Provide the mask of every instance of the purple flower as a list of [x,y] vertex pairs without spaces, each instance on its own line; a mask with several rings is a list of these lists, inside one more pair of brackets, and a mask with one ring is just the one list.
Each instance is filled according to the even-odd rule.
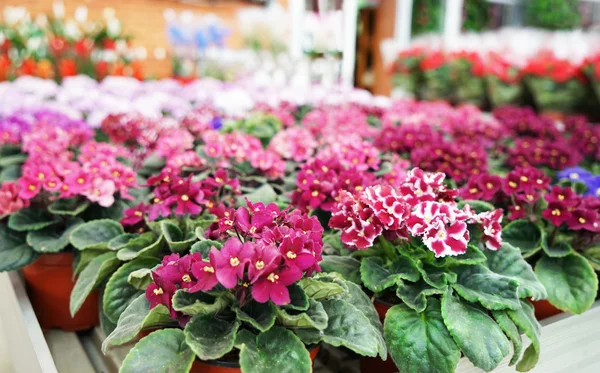
[[567,179],[574,182],[579,181],[585,182],[585,180],[593,176],[589,171],[584,169],[580,167],[570,167],[558,172],[557,177],[559,180],[563,179]]

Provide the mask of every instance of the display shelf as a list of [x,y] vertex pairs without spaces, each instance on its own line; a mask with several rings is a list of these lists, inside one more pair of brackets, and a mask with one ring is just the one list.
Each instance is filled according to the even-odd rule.
[[[104,335],[99,327],[85,333],[76,333],[57,330],[42,331],[36,318],[26,293],[20,274],[14,273],[0,273],[0,293],[4,294],[4,303],[0,310],[5,332],[10,338],[8,345],[15,373],[91,373],[95,372],[116,373],[133,344],[126,345],[110,349],[107,355],[102,355],[101,346]],[[593,373],[600,372],[600,344],[595,331],[600,329],[600,301],[597,301],[590,310],[578,316],[563,313],[542,321],[541,352],[539,363],[530,373]],[[339,349],[324,345],[315,362],[314,373],[359,373],[359,358],[343,349]],[[473,366],[467,359],[462,358],[455,373],[478,373],[483,371]],[[509,367],[507,357],[493,373],[515,372],[514,367]]]

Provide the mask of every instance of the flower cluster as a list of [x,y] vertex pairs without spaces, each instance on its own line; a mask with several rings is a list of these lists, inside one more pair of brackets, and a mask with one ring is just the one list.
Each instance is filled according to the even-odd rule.
[[118,161],[117,158],[128,154],[126,150],[112,145],[90,141],[81,146],[79,155],[76,160],[72,160],[72,154],[64,150],[60,151],[58,144],[64,145],[60,140],[53,142],[45,138],[44,134],[37,133],[31,137],[27,136],[24,140],[24,147],[29,150],[29,156],[22,168],[22,176],[17,180],[20,188],[19,197],[28,201],[34,198],[43,191],[58,198],[69,198],[80,195],[85,197],[90,201],[105,207],[111,206],[115,202],[114,194],[120,193],[121,198],[133,199],[129,194],[129,189],[137,187],[136,174],[131,168]]
[[6,216],[24,208],[28,207],[30,203],[29,200],[21,198],[19,195],[19,184],[15,182],[4,182],[0,187],[0,217]]
[[[291,302],[288,287],[302,278],[320,270],[318,262],[321,261],[323,228],[315,217],[308,217],[296,210],[292,212],[282,211],[274,204],[267,205],[248,202],[248,207],[239,207],[234,214],[222,221],[224,242],[223,246],[219,248],[213,246],[204,258],[200,253],[194,253],[183,256],[175,253],[164,258],[161,265],[152,273],[154,281],[145,291],[152,308],[161,303],[169,308],[173,317],[184,317],[172,309],[171,299],[177,289],[185,289],[189,292],[209,292],[218,285],[231,290],[241,305],[250,297],[260,303],[271,301],[277,305],[284,305]],[[228,236],[228,232],[235,232],[235,236]]]
[[478,175],[487,172],[487,159],[488,155],[484,147],[477,144],[454,142],[440,141],[438,142],[429,142],[419,148],[415,149],[411,152],[411,160],[413,164],[425,170],[445,173],[458,183],[463,183],[472,175]]
[[285,159],[291,159],[297,162],[302,162],[310,159],[313,155],[318,145],[317,141],[309,130],[301,127],[290,127],[279,132],[272,138],[269,144],[269,149]]
[[551,190],[544,195],[544,199],[548,202],[547,208],[542,211],[542,216],[554,226],[559,227],[564,223],[570,230],[586,230],[592,232],[600,232],[600,216],[599,211],[600,205],[595,198],[584,198],[576,194],[574,190],[569,187],[554,186]]
[[489,249],[496,250],[500,248],[501,240],[500,236],[501,230],[502,209],[476,214],[468,206],[461,210],[454,200],[457,191],[447,189],[443,184],[445,176],[443,173],[427,173],[417,167],[409,172],[404,183],[398,188],[385,185],[377,185],[368,187],[361,193],[355,195],[345,192],[340,192],[340,201],[333,211],[329,226],[341,230],[341,240],[347,245],[361,249],[365,249],[373,245],[376,238],[383,235],[389,240],[397,238],[408,239],[419,237],[428,248],[438,257],[459,255],[466,252],[470,237],[467,224],[478,224],[483,228],[482,240]]
[[558,170],[577,165],[582,159],[581,154],[577,151],[565,140],[560,139],[558,140],[538,139],[526,137],[516,139],[513,148],[509,149],[508,155],[506,163],[510,166],[525,166],[530,165],[539,167],[546,166],[552,169]]
[[297,189],[292,193],[292,205],[304,211],[314,210],[319,208],[325,211],[330,211],[338,200],[340,191],[358,192],[363,191],[365,187],[375,183],[375,178],[374,174],[362,171],[353,166],[348,168],[344,167],[339,159],[335,158],[322,159],[316,158],[303,165],[297,175],[296,182]]
[[238,132],[228,134],[224,134],[214,131],[208,131],[203,134],[202,138],[205,143],[202,148],[207,160],[213,162],[219,167],[228,168],[235,164],[249,162],[252,167],[258,170],[268,177],[275,178],[283,176],[285,169],[285,162],[274,152],[268,150],[264,150],[259,139],[249,135]]
[[362,140],[358,135],[349,136],[331,143],[324,147],[316,154],[315,158],[320,159],[338,159],[343,167],[348,168],[354,167],[359,171],[365,171],[370,169],[374,170],[378,170],[381,159],[379,150],[372,143]]

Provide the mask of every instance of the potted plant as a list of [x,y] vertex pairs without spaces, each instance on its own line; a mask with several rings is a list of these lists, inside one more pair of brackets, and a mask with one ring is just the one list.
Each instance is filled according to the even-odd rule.
[[576,111],[584,102],[587,95],[587,86],[586,79],[582,72],[582,67],[567,60],[557,58],[552,52],[542,51],[529,60],[524,70],[526,83],[533,96],[534,101],[538,110],[552,114],[558,114],[562,115]]
[[[533,308],[526,298],[545,299],[546,292],[516,247],[501,240],[502,210],[495,210],[484,202],[475,202],[461,206],[454,201],[457,191],[445,187],[443,173],[426,173],[417,168],[410,171],[404,183],[396,188],[385,185],[372,186],[354,195],[343,191],[329,224],[333,228],[341,231],[340,240],[350,251],[350,256],[326,257],[323,267],[334,267],[348,279],[359,281],[374,294],[375,302],[384,321],[384,335],[390,355],[397,367],[388,371],[413,372],[454,372],[462,353],[476,366],[490,372],[509,354],[512,342],[514,353],[510,361],[521,371],[529,370],[536,364],[539,354],[539,326],[533,314]],[[525,333],[532,342],[520,361],[521,333]]]
[[447,57],[443,51],[430,51],[421,61],[419,65],[423,76],[423,83],[419,92],[419,96],[421,99],[430,101],[437,100],[450,100],[452,96],[454,88],[451,83],[450,66],[449,66]]
[[30,131],[23,134],[20,153],[12,155],[12,160],[25,160],[22,165],[13,164],[14,168],[9,175],[18,176],[18,180],[3,182],[0,193],[2,204],[2,223],[0,227],[2,246],[2,271],[22,269],[34,309],[43,328],[58,327],[68,330],[86,329],[98,323],[97,295],[81,306],[83,312],[73,319],[69,314],[69,295],[74,286],[73,277],[88,257],[80,256],[71,241],[71,235],[88,221],[96,220],[116,224],[123,210],[125,199],[132,198],[128,191],[137,185],[135,171],[119,161],[120,157],[127,157],[127,152],[122,148],[89,140],[91,131],[85,122],[73,121],[61,115],[50,113],[38,113],[37,123]]
[[400,89],[409,97],[417,97],[418,91],[418,86],[420,82],[420,76],[419,65],[423,57],[423,50],[419,46],[400,52],[392,68],[392,84],[395,89]]
[[493,108],[506,105],[519,105],[524,100],[524,87],[521,81],[521,69],[517,66],[511,63],[504,57],[497,53],[490,52],[488,56],[486,78],[487,95]]
[[[503,177],[492,175],[481,175],[472,177],[469,182],[461,191],[461,197],[468,199],[482,199],[490,202],[495,206],[504,207],[509,213],[508,218],[510,222],[504,226],[502,234],[504,241],[520,249],[524,257],[534,266],[537,277],[547,290],[549,304],[555,308],[549,308],[548,302],[536,303],[536,313],[541,319],[564,310],[579,315],[589,309],[596,298],[598,289],[598,279],[594,269],[597,265],[600,224],[600,205],[594,195],[583,197],[577,194],[576,190],[582,191],[585,187],[582,183],[573,184],[573,188],[565,184],[572,183],[568,180],[563,181],[564,186],[548,187],[550,179],[542,172],[532,167],[518,167]],[[570,175],[577,174],[571,170]]]
[[197,227],[189,253],[182,255],[175,253],[164,257],[159,267],[129,275],[129,282],[145,289],[123,312],[114,331],[104,340],[103,349],[131,341],[144,329],[160,329],[142,337],[125,358],[120,372],[158,371],[167,367],[174,372],[204,371],[225,372],[312,372],[312,361],[321,342],[346,347],[362,355],[386,357],[387,353],[380,323],[372,303],[358,286],[334,274],[317,274],[321,257],[323,228],[315,217],[309,217],[297,210],[281,210],[276,205],[248,202],[248,206],[241,207],[219,220],[217,235],[210,240],[202,228]]
[[453,100],[459,103],[471,103],[481,108],[486,104],[485,85],[485,68],[481,58],[476,52],[461,51],[449,55],[450,81],[455,88]]

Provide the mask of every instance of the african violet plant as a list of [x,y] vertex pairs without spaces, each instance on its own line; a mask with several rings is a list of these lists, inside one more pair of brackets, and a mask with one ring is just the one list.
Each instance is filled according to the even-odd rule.
[[[342,192],[329,224],[333,228],[341,231],[340,241],[350,249],[349,256],[325,256],[324,270],[337,270],[347,278],[361,283],[375,295],[376,303],[389,305],[385,316],[384,335],[391,356],[401,372],[454,372],[462,353],[476,366],[490,372],[509,354],[511,342],[514,352],[510,362],[520,371],[527,371],[537,364],[540,348],[539,337],[540,327],[533,314],[533,308],[526,298],[541,299],[546,298],[546,292],[517,248],[501,240],[502,210],[488,210],[484,203],[465,204],[462,208],[454,200],[459,191],[446,188],[443,183],[445,175],[441,173],[426,173],[417,168],[410,171],[404,183],[398,187],[383,185],[372,186],[357,194]],[[522,346],[521,333],[526,334],[532,342],[519,361]]]
[[[508,219],[512,221],[503,228],[503,240],[520,249],[524,257],[530,262],[535,264],[535,273],[547,290],[550,303],[561,310],[579,314],[590,308],[596,298],[598,289],[598,279],[594,269],[598,269],[598,249],[600,238],[600,199],[593,195],[581,196],[575,192],[585,190],[585,184],[565,180],[562,184],[549,187],[550,178],[540,171],[532,167],[518,167],[503,177],[492,175],[483,175],[472,177],[461,193],[464,198],[490,201],[495,206],[505,207],[509,212]],[[572,170],[568,174],[575,180],[583,180],[585,175]]]
[[169,367],[171,372],[189,372],[197,356],[202,361],[217,360],[239,362],[242,372],[312,372],[312,364],[308,351],[321,342],[347,347],[361,355],[386,357],[387,352],[377,314],[370,300],[357,285],[334,274],[313,274],[320,271],[323,229],[316,217],[309,217],[297,210],[280,210],[276,204],[248,203],[248,207],[241,207],[220,219],[215,232],[196,228],[188,254],[174,253],[163,258],[159,266],[131,273],[128,279],[129,285],[146,290],[130,303],[120,317],[116,327],[103,343],[103,350],[131,341],[144,329],[158,329],[140,340],[124,360],[121,372],[155,371],[159,367]]
[[25,163],[14,165],[14,180],[3,182],[0,191],[1,209],[0,218],[8,217],[6,224],[2,224],[2,241],[7,244],[2,249],[1,271],[19,269],[31,263],[41,254],[71,250],[69,235],[86,221],[104,218],[118,219],[123,209],[125,199],[134,199],[129,193],[130,189],[137,186],[136,173],[119,159],[127,156],[127,151],[119,147],[89,140],[93,134],[85,122],[71,120],[58,114],[36,113],[36,127],[20,128],[21,146],[18,154],[13,154],[12,159],[22,159]]

